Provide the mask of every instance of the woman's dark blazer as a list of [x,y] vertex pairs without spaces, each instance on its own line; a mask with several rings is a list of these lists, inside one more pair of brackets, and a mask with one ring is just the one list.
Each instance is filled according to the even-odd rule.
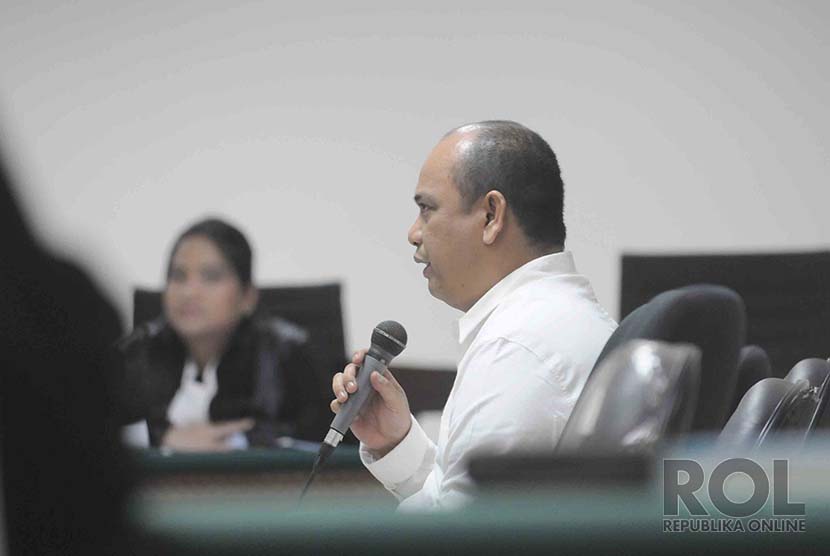
[[[329,409],[330,393],[330,379],[314,362],[307,343],[307,334],[303,329],[283,319],[271,317],[267,319],[242,319],[217,367],[217,392],[209,407],[210,421],[222,421],[246,417],[254,418],[257,425],[247,433],[250,446],[272,446],[278,435],[320,441],[326,433],[331,416]],[[184,345],[169,325],[164,325],[158,331],[130,344],[123,352],[119,400],[121,420],[124,424],[147,419],[151,445],[158,446],[170,424],[167,418],[167,410],[180,385],[186,354]]]

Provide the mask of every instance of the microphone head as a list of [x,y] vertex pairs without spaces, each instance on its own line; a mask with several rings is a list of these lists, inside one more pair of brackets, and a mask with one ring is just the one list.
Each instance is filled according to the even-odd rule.
[[371,339],[372,346],[378,348],[394,357],[400,354],[406,346],[407,340],[407,334],[403,326],[396,321],[388,320],[380,323],[374,328]]

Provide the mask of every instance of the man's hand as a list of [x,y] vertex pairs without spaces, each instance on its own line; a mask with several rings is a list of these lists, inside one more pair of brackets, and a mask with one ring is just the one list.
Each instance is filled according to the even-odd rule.
[[162,446],[178,451],[207,452],[229,451],[231,449],[227,441],[230,436],[247,431],[254,426],[254,422],[251,418],[217,423],[202,423],[179,427],[170,426],[162,440]]
[[[353,422],[350,428],[357,438],[378,457],[382,457],[394,448],[407,434],[411,426],[410,410],[404,390],[388,370],[383,376],[375,370],[370,377],[371,384],[377,394],[370,399]],[[330,405],[333,412],[337,413],[343,403],[349,399],[349,394],[354,394],[358,389],[356,378],[359,364],[361,365],[368,350],[360,350],[354,354],[352,361],[343,371],[334,375],[332,385],[333,392],[336,398]]]

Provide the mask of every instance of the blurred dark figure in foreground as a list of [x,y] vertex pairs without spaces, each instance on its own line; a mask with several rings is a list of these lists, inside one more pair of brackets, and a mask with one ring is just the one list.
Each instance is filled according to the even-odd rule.
[[76,266],[44,251],[32,236],[13,197],[9,177],[0,160],[0,359],[0,411],[2,415],[2,469],[6,543],[10,554],[127,554],[123,510],[129,484],[113,418],[112,389],[109,383],[109,348],[122,331],[118,315],[87,275]]

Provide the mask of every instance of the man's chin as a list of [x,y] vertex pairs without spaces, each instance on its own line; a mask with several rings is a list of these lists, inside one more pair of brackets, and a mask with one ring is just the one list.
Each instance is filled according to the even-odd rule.
[[433,297],[437,297],[436,292],[436,290],[432,280],[428,278],[427,279],[427,288],[429,292]]
[[443,293],[440,288],[435,282],[433,278],[428,278],[428,290],[431,296],[441,301],[446,302]]

